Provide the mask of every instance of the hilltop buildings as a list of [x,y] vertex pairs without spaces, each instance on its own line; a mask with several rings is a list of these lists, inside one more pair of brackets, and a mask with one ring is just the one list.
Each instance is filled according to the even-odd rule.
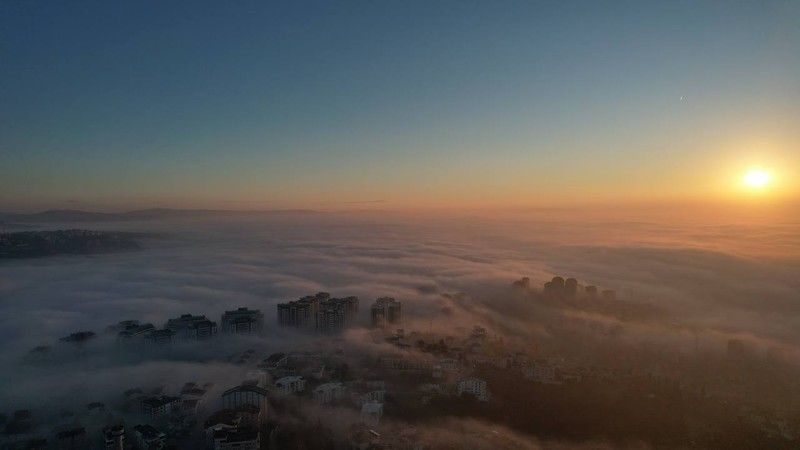
[[[598,299],[598,287],[593,285],[581,286],[575,278],[569,278],[565,279],[559,276],[554,276],[551,281],[544,283],[542,292],[545,298],[558,300],[573,299],[580,297],[588,299]],[[600,292],[603,300],[613,301],[616,300],[616,291],[609,289]],[[514,282],[513,286],[518,286],[518,282]]]
[[176,338],[186,340],[199,340],[211,338],[217,333],[217,323],[207,319],[205,315],[200,315],[184,314],[176,318],[169,319],[165,326],[166,329],[172,330],[175,334]]
[[225,311],[221,319],[221,329],[223,333],[230,334],[253,334],[261,331],[263,327],[263,315],[260,310],[251,310],[245,307],[241,307],[232,311]]
[[142,340],[150,333],[156,329],[151,323],[142,324],[137,321],[131,321],[125,324],[123,329],[118,334],[118,340],[125,342],[132,342]]
[[359,302],[357,297],[347,297],[343,298],[331,298],[320,302],[319,310],[317,313],[317,331],[325,334],[339,332],[355,320],[358,309]]
[[86,342],[96,337],[95,333],[91,331],[78,331],[80,332],[73,333],[68,336],[59,339],[60,342],[64,342],[77,344],[81,344]]
[[278,304],[277,308],[278,324],[283,327],[290,327],[304,329],[315,330],[317,326],[316,322],[320,302],[330,298],[329,293],[320,292],[313,296],[306,296],[294,301]]
[[173,341],[176,333],[172,330],[168,329],[163,329],[159,330],[153,330],[145,336],[144,340],[149,343],[161,345],[167,344],[171,344]]
[[402,319],[402,303],[390,297],[379,297],[371,307],[371,320],[373,328],[383,327],[400,323]]
[[300,299],[277,305],[277,312],[278,324],[283,327],[288,327],[314,331],[325,334],[338,332],[354,321],[358,311],[359,301],[357,297],[331,298],[328,293],[320,292],[313,296],[304,297]]
[[[157,329],[152,323],[141,323],[137,320],[125,320],[107,329],[112,332],[116,332],[119,342],[132,343],[168,344],[175,341],[196,340],[204,340],[214,337],[217,333],[217,323],[210,320],[204,315],[184,314],[178,317],[169,319],[163,329]],[[263,314],[258,310],[250,310],[246,308],[238,308],[237,310],[225,312],[222,317],[223,331],[229,334],[250,334],[261,330],[263,323]]]

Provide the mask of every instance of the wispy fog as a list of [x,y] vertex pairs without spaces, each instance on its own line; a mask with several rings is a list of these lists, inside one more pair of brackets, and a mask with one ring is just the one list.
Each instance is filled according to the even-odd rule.
[[[319,291],[359,296],[364,306],[380,295],[402,299],[408,328],[444,331],[481,325],[521,346],[558,349],[593,363],[608,356],[600,349],[608,343],[635,350],[650,345],[678,353],[703,351],[722,354],[729,339],[741,339],[757,354],[776,350],[791,359],[797,357],[800,340],[800,262],[797,225],[743,226],[671,225],[637,222],[620,223],[513,218],[439,217],[362,214],[289,214],[281,216],[207,220],[94,223],[92,229],[154,232],[142,250],[102,255],[0,261],[0,404],[35,409],[55,400],[80,404],[140,385],[179,385],[188,380],[233,384],[243,377],[242,369],[224,361],[242,345],[222,341],[200,348],[188,345],[171,350],[170,357],[115,352],[113,339],[103,336],[104,328],[123,319],[137,319],[161,326],[168,318],[187,313],[204,314],[217,321],[224,310],[244,306],[259,308],[266,314],[267,335],[244,344],[265,352],[301,348],[306,338],[281,332],[275,325],[275,304]],[[537,301],[541,284],[556,275],[575,277],[579,282],[617,290],[616,302],[546,308]],[[54,341],[77,330],[93,330],[102,336],[98,343],[81,351]],[[57,368],[29,363],[28,351],[39,345],[55,345],[52,357],[62,363]],[[356,328],[339,343],[370,351],[368,341]],[[510,284],[522,276],[531,277],[531,292],[514,291]],[[580,337],[595,337],[592,344],[577,344]],[[553,326],[557,324],[564,334],[554,337]],[[62,227],[87,227],[83,224],[58,224]],[[522,439],[503,429],[511,440]],[[366,327],[367,312],[359,318]],[[438,432],[435,439],[451,439]]]

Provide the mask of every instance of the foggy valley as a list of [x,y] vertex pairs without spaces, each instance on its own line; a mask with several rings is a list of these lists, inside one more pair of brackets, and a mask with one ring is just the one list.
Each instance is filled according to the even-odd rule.
[[[458,438],[430,432],[431,425],[470,436],[470,446],[493,448],[549,448],[582,447],[725,448],[735,439],[749,439],[771,448],[792,447],[798,408],[798,260],[769,254],[751,254],[726,244],[729,227],[686,225],[665,231],[664,224],[608,222],[534,217],[418,216],[326,213],[282,215],[49,224],[50,229],[87,227],[138,233],[140,250],[116,253],[7,260],[1,262],[2,397],[8,429],[16,409],[32,413],[29,438],[80,425],[96,440],[107,421],[142,422],[141,412],[124,401],[124,391],[135,388],[176,394],[186,382],[214,383],[204,396],[202,412],[184,413],[180,428],[194,434],[207,414],[221,408],[220,394],[262,371],[260,383],[269,393],[268,421],[273,442],[301,442],[313,448],[337,448],[350,442],[360,417],[358,404],[320,405],[310,393],[318,384],[380,381],[385,391],[379,430],[387,445],[402,429],[416,445],[459,448]],[[262,311],[263,328],[243,335],[219,332],[206,341],[173,336],[166,342],[121,343],[115,324],[130,319],[158,327],[184,314],[204,315],[217,324],[222,313],[241,307]],[[279,326],[276,305],[319,292],[358,297],[359,311],[341,332],[323,333]],[[741,227],[768,248],[794,248],[795,225]],[[378,297],[391,297],[402,303],[402,321],[376,328],[370,319],[370,305]],[[461,379],[483,379],[490,397],[484,402],[466,399],[452,390]],[[263,365],[269,355],[314,353],[314,363],[291,362],[273,374]],[[308,383],[301,393],[278,394],[274,382],[285,374],[302,375]],[[81,330],[96,334],[77,343],[58,340]],[[86,411],[93,401],[105,405],[102,415]],[[702,233],[703,246],[681,238]],[[317,428],[312,440],[304,439],[304,430]],[[328,373],[312,372],[322,364]]]

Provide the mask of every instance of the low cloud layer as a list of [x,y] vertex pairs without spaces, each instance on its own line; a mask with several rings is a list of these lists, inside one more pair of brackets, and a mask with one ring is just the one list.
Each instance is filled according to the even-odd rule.
[[[107,229],[161,232],[164,236],[147,240],[143,251],[103,255],[4,261],[0,263],[0,338],[5,343],[0,352],[0,404],[31,408],[47,397],[35,394],[38,387],[63,386],[75,392],[90,384],[112,393],[130,386],[129,379],[156,380],[159,373],[171,373],[174,384],[198,378],[221,382],[242,376],[228,365],[157,361],[89,355],[65,377],[35,366],[21,366],[25,354],[36,345],[47,345],[76,330],[100,330],[123,319],[137,319],[161,325],[169,318],[187,313],[204,314],[217,321],[224,310],[244,306],[263,309],[269,329],[266,339],[252,344],[265,351],[285,349],[299,343],[274,328],[276,303],[319,291],[360,296],[363,309],[379,295],[401,298],[410,326],[443,329],[480,323],[513,339],[533,343],[548,336],[548,321],[558,321],[582,330],[614,330],[626,343],[656,342],[677,347],[701,344],[720,351],[728,338],[736,337],[762,349],[777,347],[796,353],[800,337],[800,255],[796,254],[798,228],[792,225],[735,228],[688,225],[681,227],[638,223],[608,224],[521,219],[431,218],[317,215],[303,217],[103,224]],[[542,309],[522,303],[532,299],[510,290],[511,281],[527,275],[537,287],[554,275],[574,276],[582,283],[617,289],[620,307]],[[467,296],[460,300],[444,298],[443,293],[465,292]],[[528,448],[559,448],[557,444],[532,443]],[[205,349],[218,357],[230,349]],[[358,344],[356,331],[346,338]],[[731,241],[758,243],[743,246]],[[512,449],[517,437],[509,434]]]

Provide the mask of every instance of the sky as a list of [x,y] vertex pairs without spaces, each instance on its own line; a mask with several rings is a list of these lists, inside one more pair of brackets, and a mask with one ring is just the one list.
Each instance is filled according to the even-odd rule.
[[[800,186],[794,179],[800,166],[800,1],[678,1],[512,2],[508,1],[292,2],[56,2],[0,0],[0,210],[52,208],[119,209],[160,206],[240,209],[381,207],[490,207],[668,201],[776,202],[800,199]],[[769,172],[772,182],[763,190],[745,190],[740,179],[753,166]]]

